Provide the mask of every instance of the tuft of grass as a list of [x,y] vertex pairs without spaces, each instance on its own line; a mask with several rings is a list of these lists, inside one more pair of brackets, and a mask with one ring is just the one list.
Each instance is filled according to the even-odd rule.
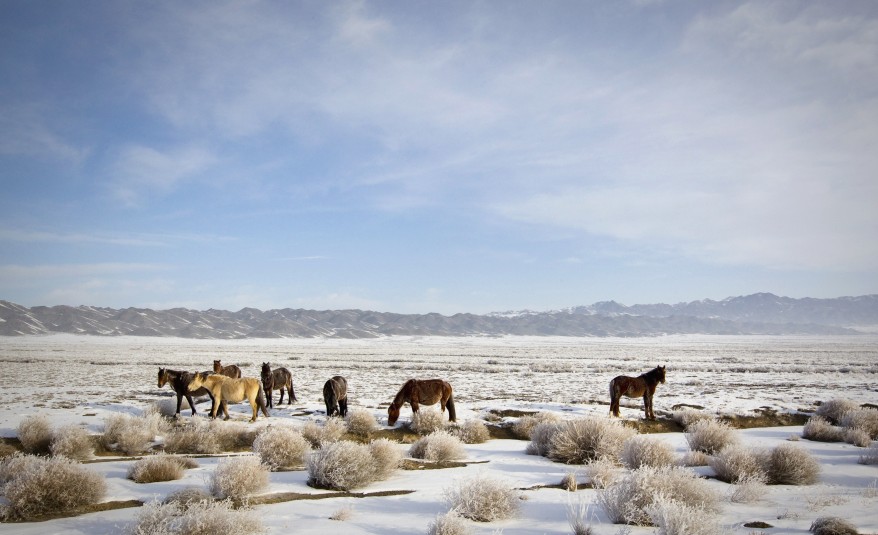
[[870,439],[878,439],[878,410],[871,408],[860,408],[843,414],[840,420],[840,425],[847,429],[851,429],[860,430],[868,435]]
[[872,439],[868,433],[862,429],[854,428],[845,428],[844,437],[844,442],[863,448],[867,447],[872,443]]
[[462,425],[453,427],[452,431],[464,444],[479,444],[487,442],[490,438],[490,434],[487,427],[484,422],[480,420],[471,419],[465,421]]
[[878,442],[874,442],[861,454],[858,460],[858,464],[870,465],[874,465],[878,464]]
[[575,492],[578,488],[578,483],[575,472],[567,472],[562,478],[560,483],[561,487],[565,489],[569,492]]
[[26,520],[49,514],[61,513],[79,507],[96,503],[103,499],[106,492],[106,484],[103,477],[72,460],[64,457],[51,457],[47,458],[15,455],[4,459],[1,471],[6,482],[2,492],[9,503],[8,510],[9,516]]
[[566,511],[568,522],[570,526],[572,535],[596,535],[596,533],[590,525],[588,524],[590,505],[581,499],[574,501],[568,500]]
[[472,478],[462,481],[445,491],[445,497],[451,509],[461,516],[479,522],[490,522],[510,518],[518,512],[520,505],[520,494],[508,484],[500,480],[480,474]]
[[760,500],[764,496],[766,491],[765,476],[761,474],[759,475],[749,475],[738,478],[737,482],[733,486],[729,495],[729,500],[734,503],[754,503]]
[[380,474],[371,450],[369,446],[348,441],[338,441],[325,444],[320,448],[312,452],[307,463],[309,475],[309,484],[321,488],[328,488],[345,491],[363,487],[377,480]]
[[432,408],[422,408],[418,411],[413,413],[411,424],[411,429],[415,432],[421,435],[427,435],[440,430],[444,429],[447,424],[444,413]]
[[306,422],[301,431],[303,437],[311,443],[312,447],[317,448],[330,443],[340,441],[347,431],[347,426],[345,421],[340,418],[327,418],[322,427],[314,421]]
[[201,500],[185,504],[175,501],[164,503],[155,501],[145,504],[138,513],[135,523],[128,531],[128,535],[194,535],[213,534],[234,535],[254,535],[266,533],[259,514],[251,509],[240,509],[230,500],[213,501]]
[[372,441],[369,445],[369,450],[373,460],[373,466],[375,473],[374,478],[377,480],[383,480],[389,477],[398,468],[402,458],[402,454],[397,444],[389,439],[382,438]]
[[353,515],[353,509],[349,506],[344,506],[337,510],[336,512],[329,516],[329,520],[342,521],[348,521]]
[[557,414],[552,412],[545,411],[530,415],[520,417],[513,425],[512,430],[513,434],[518,438],[526,440],[532,439],[531,434],[534,428],[538,425],[544,423],[557,423],[561,421],[561,417]]
[[715,455],[709,459],[708,463],[715,473],[717,478],[728,483],[735,483],[747,479],[756,479],[764,482],[767,478],[765,463],[764,459],[765,455],[740,445],[736,444],[724,448]]
[[861,407],[855,402],[847,399],[835,398],[821,404],[814,413],[826,419],[831,423],[836,424],[840,424],[842,417],[847,413],[857,410]]
[[158,412],[148,412],[140,416],[133,416],[121,413],[113,414],[106,420],[101,442],[106,449],[121,451],[128,455],[133,455],[142,453],[149,449],[151,444],[157,435],[164,435],[169,429],[169,425]]
[[844,519],[837,517],[821,517],[814,520],[809,529],[814,535],[859,535],[855,526]]
[[52,434],[50,449],[52,455],[61,456],[80,461],[87,460],[93,457],[94,453],[94,443],[90,434],[84,428],[74,425],[68,425],[55,430]]
[[617,459],[621,452],[624,442],[637,433],[633,430],[626,427],[618,420],[612,420],[600,417],[590,416],[567,421],[557,424],[550,437],[547,457],[555,461],[570,464],[584,464],[602,457]]
[[219,499],[229,499],[236,505],[246,505],[249,497],[267,488],[269,481],[269,471],[267,466],[261,463],[258,457],[253,456],[225,458],[219,462],[211,476],[209,484],[210,492]]
[[804,485],[809,485],[817,482],[820,471],[820,465],[813,456],[801,447],[791,444],[782,444],[773,449],[767,456],[765,460],[766,465],[767,480],[769,484]]
[[584,466],[585,472],[591,483],[594,488],[599,489],[605,488],[614,483],[619,477],[619,472],[616,465],[611,459],[604,457],[590,462]]
[[439,430],[418,439],[410,448],[408,454],[411,457],[437,462],[448,461],[465,458],[466,454],[463,444],[457,437],[444,430]]
[[19,424],[17,428],[17,435],[25,452],[35,454],[49,454],[52,437],[52,431],[50,422],[48,417],[42,414],[36,414],[24,418]]
[[253,444],[253,451],[260,457],[261,461],[273,471],[286,468],[296,468],[304,466],[306,457],[311,451],[310,443],[306,440],[298,430],[285,426],[274,425],[265,428],[258,434]]
[[137,461],[129,468],[127,478],[139,483],[149,483],[176,480],[182,478],[185,469],[193,467],[190,463],[195,461],[161,453],[152,455],[142,458]]
[[685,434],[687,442],[693,451],[700,451],[708,455],[712,455],[726,447],[737,443],[738,439],[731,427],[725,423],[714,420],[701,420],[695,422],[688,427]]
[[809,440],[824,442],[839,442],[844,440],[844,429],[833,425],[824,417],[815,415],[810,418],[803,428],[802,437]]
[[468,535],[472,534],[472,530],[465,519],[461,517],[458,513],[452,510],[447,513],[438,515],[430,523],[427,528],[427,535]]
[[211,494],[201,487],[184,487],[169,494],[162,503],[178,503],[183,509],[187,508],[193,504],[200,502],[213,502],[214,498]]
[[717,535],[723,532],[718,515],[714,512],[695,505],[681,503],[676,501],[659,499],[647,508],[647,512],[651,521],[657,528],[658,535]]
[[349,412],[345,418],[348,432],[356,436],[367,438],[380,427],[373,413],[367,409],[358,408]]
[[636,435],[631,437],[624,442],[620,458],[623,465],[630,469],[636,469],[642,466],[650,466],[657,467],[674,465],[676,461],[674,451],[667,443],[642,435]]
[[714,420],[714,416],[708,413],[701,411],[688,408],[680,411],[674,411],[671,418],[685,429],[696,422],[707,420]]

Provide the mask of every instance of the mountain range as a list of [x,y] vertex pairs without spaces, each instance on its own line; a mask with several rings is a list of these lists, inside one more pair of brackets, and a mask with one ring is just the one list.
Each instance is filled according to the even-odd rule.
[[0,335],[13,336],[64,333],[112,336],[124,335],[222,339],[253,338],[370,338],[394,335],[473,336],[527,335],[534,336],[653,336],[665,334],[818,334],[823,335],[856,334],[864,328],[878,326],[878,295],[825,299],[780,297],[766,292],[716,301],[706,300],[675,304],[645,304],[628,306],[612,301],[548,312],[521,311],[484,314],[403,314],[357,310],[322,311],[284,308],[264,311],[246,307],[236,312],[212,309],[200,311],[183,308],[160,310],[136,308],[117,309],[87,306],[37,306],[29,308],[0,299]]

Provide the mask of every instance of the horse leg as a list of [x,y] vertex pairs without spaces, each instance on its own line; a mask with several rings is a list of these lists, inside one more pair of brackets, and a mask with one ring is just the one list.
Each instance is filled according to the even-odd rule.
[[[191,398],[191,394],[187,391],[185,395],[186,399],[190,406],[191,410],[191,414],[193,417],[196,413],[196,411],[195,404],[192,397]],[[178,413],[174,416],[179,416],[179,402],[178,405]]]
[[292,388],[292,381],[291,378],[287,385],[287,391],[288,405],[292,404],[293,398],[294,398]]
[[283,402],[285,387],[282,386],[279,390],[280,392],[279,404],[280,406]]
[[347,411],[347,399],[345,398],[346,399],[339,400],[339,411],[342,417],[342,418],[346,417]]
[[[177,398],[176,411],[175,415],[173,416],[176,418],[180,416],[181,406],[183,395],[179,393],[176,393]],[[194,408],[193,406],[193,410],[194,412]]]
[[654,419],[654,415],[652,415],[652,398],[647,388],[647,390],[643,397],[644,407],[645,419],[649,420],[650,419]]

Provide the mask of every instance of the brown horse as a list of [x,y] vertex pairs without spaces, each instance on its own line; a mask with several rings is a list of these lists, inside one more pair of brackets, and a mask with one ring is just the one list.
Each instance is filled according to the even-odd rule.
[[635,378],[627,376],[618,376],[611,380],[609,387],[610,395],[610,412],[613,416],[620,417],[620,400],[622,396],[633,398],[643,397],[645,418],[655,420],[653,409],[653,397],[658,383],[665,383],[665,366],[657,366],[656,368]]
[[264,391],[267,397],[268,407],[273,407],[272,390],[280,390],[280,396],[279,404],[282,404],[285,389],[286,390],[288,399],[288,405],[297,400],[294,392],[292,380],[292,375],[288,369],[282,367],[271,370],[269,363],[262,363],[261,375]]
[[456,421],[456,415],[451,384],[441,379],[433,379],[423,380],[411,379],[406,381],[395,397],[388,409],[388,425],[393,426],[399,417],[401,406],[406,402],[410,403],[413,413],[418,412],[420,404],[427,405],[432,405],[438,402],[443,413],[447,406],[450,421]]
[[220,360],[213,360],[213,373],[223,375],[234,379],[238,379],[242,377],[241,369],[236,365],[232,364],[227,366],[222,366]]
[[210,391],[214,397],[214,401],[211,416],[216,419],[218,410],[222,410],[225,420],[229,420],[229,414],[227,408],[227,402],[237,403],[247,399],[253,411],[251,422],[255,421],[260,408],[266,418],[270,416],[265,405],[264,393],[261,382],[254,378],[243,378],[233,379],[222,375],[205,372],[201,372],[193,375],[188,387],[191,392],[203,387]]
[[188,387],[194,375],[194,373],[163,368],[159,368],[158,373],[158,388],[162,388],[166,384],[170,383],[176,394],[177,402],[175,418],[180,415],[182,398],[185,397],[191,409],[191,416],[196,415],[196,409],[193,401],[192,396],[201,396],[208,395],[213,403],[214,397],[208,390],[203,388],[190,392]]
[[325,382],[323,389],[323,395],[326,407],[326,414],[328,418],[338,413],[343,419],[347,413],[347,382],[345,378],[341,376],[335,376]]

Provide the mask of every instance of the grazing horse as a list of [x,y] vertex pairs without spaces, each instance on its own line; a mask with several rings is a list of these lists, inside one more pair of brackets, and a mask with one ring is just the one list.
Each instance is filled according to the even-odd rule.
[[213,360],[213,373],[223,375],[234,379],[238,379],[242,377],[241,369],[236,365],[232,364],[227,366],[222,366],[220,360]]
[[618,376],[611,380],[609,387],[610,395],[610,412],[613,416],[620,417],[620,398],[624,396],[632,398],[643,397],[645,418],[655,420],[653,409],[653,397],[658,383],[665,383],[665,366],[657,366],[656,368],[635,378],[627,376]]
[[337,413],[343,418],[347,415],[347,382],[345,378],[341,376],[335,376],[325,382],[323,389],[323,395],[326,407],[326,416],[330,417]]
[[279,404],[282,404],[285,389],[288,396],[288,405],[297,400],[293,389],[292,376],[291,372],[287,369],[283,367],[272,370],[268,363],[262,363],[261,374],[261,378],[265,394],[266,394],[268,407],[273,407],[272,390],[280,390],[280,396]]
[[195,374],[189,384],[189,390],[193,391],[203,387],[212,393],[214,400],[211,416],[216,419],[218,410],[222,410],[225,420],[229,420],[229,414],[227,408],[227,402],[237,403],[247,399],[253,412],[250,422],[255,422],[258,413],[257,409],[261,409],[265,417],[269,417],[265,402],[262,384],[257,378],[242,378],[234,379],[221,375],[208,372],[200,372]]
[[432,405],[439,402],[441,411],[444,412],[447,406],[450,421],[456,421],[456,413],[452,393],[452,387],[448,382],[441,379],[430,379],[426,380],[410,379],[403,385],[388,408],[388,425],[393,426],[399,417],[401,407],[405,402],[409,402],[414,414],[418,412],[420,404],[427,405]]
[[183,397],[185,397],[191,409],[191,414],[193,417],[196,413],[195,404],[191,396],[199,396],[208,395],[213,403],[214,398],[211,392],[203,388],[190,392],[188,388],[190,382],[194,374],[190,372],[159,368],[158,373],[158,388],[162,388],[165,384],[170,383],[176,394],[177,400],[175,418],[180,416],[181,404]]

